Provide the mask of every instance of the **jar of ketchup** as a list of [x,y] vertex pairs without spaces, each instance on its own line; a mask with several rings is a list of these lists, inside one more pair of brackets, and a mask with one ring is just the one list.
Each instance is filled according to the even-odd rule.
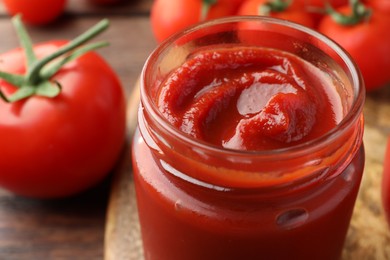
[[362,109],[365,96],[364,86],[360,72],[348,54],[331,40],[312,30],[293,23],[266,17],[232,17],[203,23],[177,34],[157,47],[145,64],[141,79],[141,102],[138,117],[138,129],[134,137],[132,152],[137,199],[145,259],[163,260],[294,259],[336,259],[340,258],[364,168],[364,152],[362,143],[363,127]]

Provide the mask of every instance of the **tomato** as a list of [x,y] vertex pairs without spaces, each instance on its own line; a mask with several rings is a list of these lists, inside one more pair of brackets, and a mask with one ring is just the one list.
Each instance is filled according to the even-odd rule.
[[193,25],[201,21],[216,18],[232,15],[236,12],[236,7],[226,0],[217,2],[216,4],[212,4],[206,14],[206,17],[202,18],[202,9],[207,1],[203,0],[185,0],[187,1],[179,0],[155,0],[152,6],[151,13],[151,22],[152,30],[157,41],[160,42],[167,38],[171,35],[191,25]]
[[375,12],[382,12],[387,14],[390,15],[390,1],[386,0],[368,0],[367,3],[369,6],[373,8]]
[[[390,81],[390,35],[388,29],[390,22],[390,16],[377,12],[373,12],[371,16],[355,24],[345,25],[339,24],[330,15],[324,18],[319,25],[318,30],[322,33],[328,36],[334,40],[347,50],[356,62],[361,71],[364,78],[365,84],[368,91],[381,87],[385,84]],[[337,9],[338,13],[347,14],[351,14],[351,9],[348,5]]]
[[130,0],[89,0],[89,2],[96,5],[107,6],[118,5],[126,2],[130,2]]
[[244,2],[246,1],[244,0],[218,0],[218,2],[226,4],[229,4],[235,8],[237,8]]
[[348,4],[348,0],[331,0],[327,1],[321,0],[294,0],[294,4],[296,4],[299,6],[304,6],[308,8],[308,11],[310,11],[310,8],[324,8],[326,3],[328,2],[331,6],[335,8]]
[[305,10],[313,19],[316,25],[317,25],[324,16],[325,14],[324,10],[325,8],[325,3],[329,3],[333,8],[337,8],[348,4],[349,0],[325,0],[327,1],[321,0],[293,0],[293,5],[297,7]]
[[390,136],[388,139],[386,151],[384,159],[384,165],[382,181],[382,199],[385,215],[390,226]]
[[[57,82],[62,86],[61,91],[58,95],[52,98],[35,95],[10,103],[0,100],[0,137],[1,141],[0,158],[0,186],[20,195],[41,198],[51,198],[69,196],[82,191],[100,182],[110,171],[114,165],[122,149],[125,136],[125,105],[123,89],[117,76],[104,59],[94,52],[88,52],[65,65],[50,78],[50,82]],[[0,55],[0,71],[21,74],[26,71],[26,57],[19,47]],[[56,51],[68,41],[53,40],[33,46],[33,50],[38,58],[46,56]],[[16,87],[0,78],[0,89],[5,96],[9,96],[15,93]]]
[[[297,8],[293,5],[288,5],[290,6],[286,6],[284,10],[276,11],[270,11],[268,15],[275,18],[284,19],[304,25],[308,27],[313,28],[314,26],[314,22],[311,16],[302,9],[301,8]],[[261,8],[270,3],[272,3],[276,1],[260,0],[246,0],[241,6],[238,12],[238,15],[265,15],[260,12]]]
[[[264,0],[246,0],[241,6],[237,15],[267,15],[271,17],[288,20],[309,27],[314,27],[314,22],[311,16],[303,11],[303,10],[281,0],[272,1]],[[243,22],[239,24],[240,31],[238,36],[243,43],[254,45],[268,46],[269,47],[282,46],[286,42],[285,37],[283,37],[277,32],[271,32],[260,23],[250,22]],[[265,11],[261,8],[271,8]],[[277,7],[273,5],[279,5]],[[278,10],[273,10],[275,8]]]
[[68,0],[3,0],[4,5],[6,9],[10,15],[21,14],[24,22],[34,25],[42,25],[47,24],[53,21],[61,15],[64,11],[67,1]]

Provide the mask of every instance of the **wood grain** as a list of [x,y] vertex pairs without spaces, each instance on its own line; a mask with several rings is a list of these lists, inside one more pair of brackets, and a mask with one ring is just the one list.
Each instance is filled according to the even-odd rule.
[[109,178],[97,187],[84,193],[71,198],[56,200],[37,200],[19,197],[3,190],[0,191],[0,259],[9,260],[38,259],[71,259],[75,260],[92,259],[102,259],[103,251],[103,229],[105,222],[106,206],[109,190]]
[[106,260],[135,259],[142,259],[142,245],[139,231],[138,219],[134,188],[132,176],[131,153],[131,139],[136,128],[138,106],[139,104],[139,84],[138,80],[133,90],[128,102],[127,112],[128,126],[128,140],[122,163],[114,174],[114,178],[111,189],[111,193],[108,206],[105,236],[105,253],[104,255]]
[[343,256],[347,259],[385,260],[390,259],[390,229],[385,220],[381,200],[381,182],[382,176],[384,155],[387,138],[390,134],[390,85],[380,90],[368,94],[364,108],[365,122],[365,128],[364,141],[366,153],[366,163],[362,183],[355,208],[348,235]]
[[[385,145],[387,137],[390,133],[390,86],[367,96],[364,112],[366,121],[364,140],[366,152],[366,164],[362,183],[351,222],[342,256],[342,260],[385,260],[390,259],[390,229],[385,221],[381,203],[380,188]],[[106,238],[106,251],[106,260],[142,260],[142,242],[140,236],[140,229],[138,221],[131,166],[127,166],[120,175],[125,176],[112,186],[112,191],[108,210],[111,217],[108,218]],[[129,115],[133,114],[135,109],[131,101],[128,109]],[[128,120],[135,120],[131,115]]]

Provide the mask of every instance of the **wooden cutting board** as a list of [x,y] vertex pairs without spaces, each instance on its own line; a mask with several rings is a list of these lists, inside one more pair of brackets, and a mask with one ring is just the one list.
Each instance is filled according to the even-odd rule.
[[[366,152],[366,163],[364,176],[347,237],[342,260],[383,260],[390,259],[390,230],[385,221],[381,204],[380,186],[386,139],[390,132],[390,86],[375,93],[371,93],[367,98],[364,111],[366,120],[364,140]],[[130,155],[130,149],[131,137],[136,125],[137,111],[139,100],[139,85],[138,81],[128,103],[128,118],[129,139],[120,164],[115,172],[107,213],[105,240],[105,260],[143,260],[142,244],[138,219]]]

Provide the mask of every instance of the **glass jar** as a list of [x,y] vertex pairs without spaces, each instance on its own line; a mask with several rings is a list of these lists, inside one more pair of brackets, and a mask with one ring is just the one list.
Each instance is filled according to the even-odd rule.
[[[293,23],[266,17],[233,17],[203,23],[177,34],[163,43],[151,54],[144,67],[141,79],[141,102],[138,117],[138,129],[135,134],[133,144],[133,160],[135,184],[145,259],[162,260],[183,259],[188,260],[197,259],[336,259],[340,257],[362,176],[364,164],[364,152],[362,143],[363,127],[362,110],[365,94],[362,78],[354,62],[337,44],[317,32]],[[227,149],[193,138],[173,127],[159,111],[155,101],[157,93],[156,89],[164,78],[183,63],[190,54],[199,49],[205,49],[227,44],[237,46],[246,45],[268,47],[292,53],[319,68],[331,82],[341,106],[342,116],[338,125],[319,138],[286,148],[257,151],[246,151]]]

